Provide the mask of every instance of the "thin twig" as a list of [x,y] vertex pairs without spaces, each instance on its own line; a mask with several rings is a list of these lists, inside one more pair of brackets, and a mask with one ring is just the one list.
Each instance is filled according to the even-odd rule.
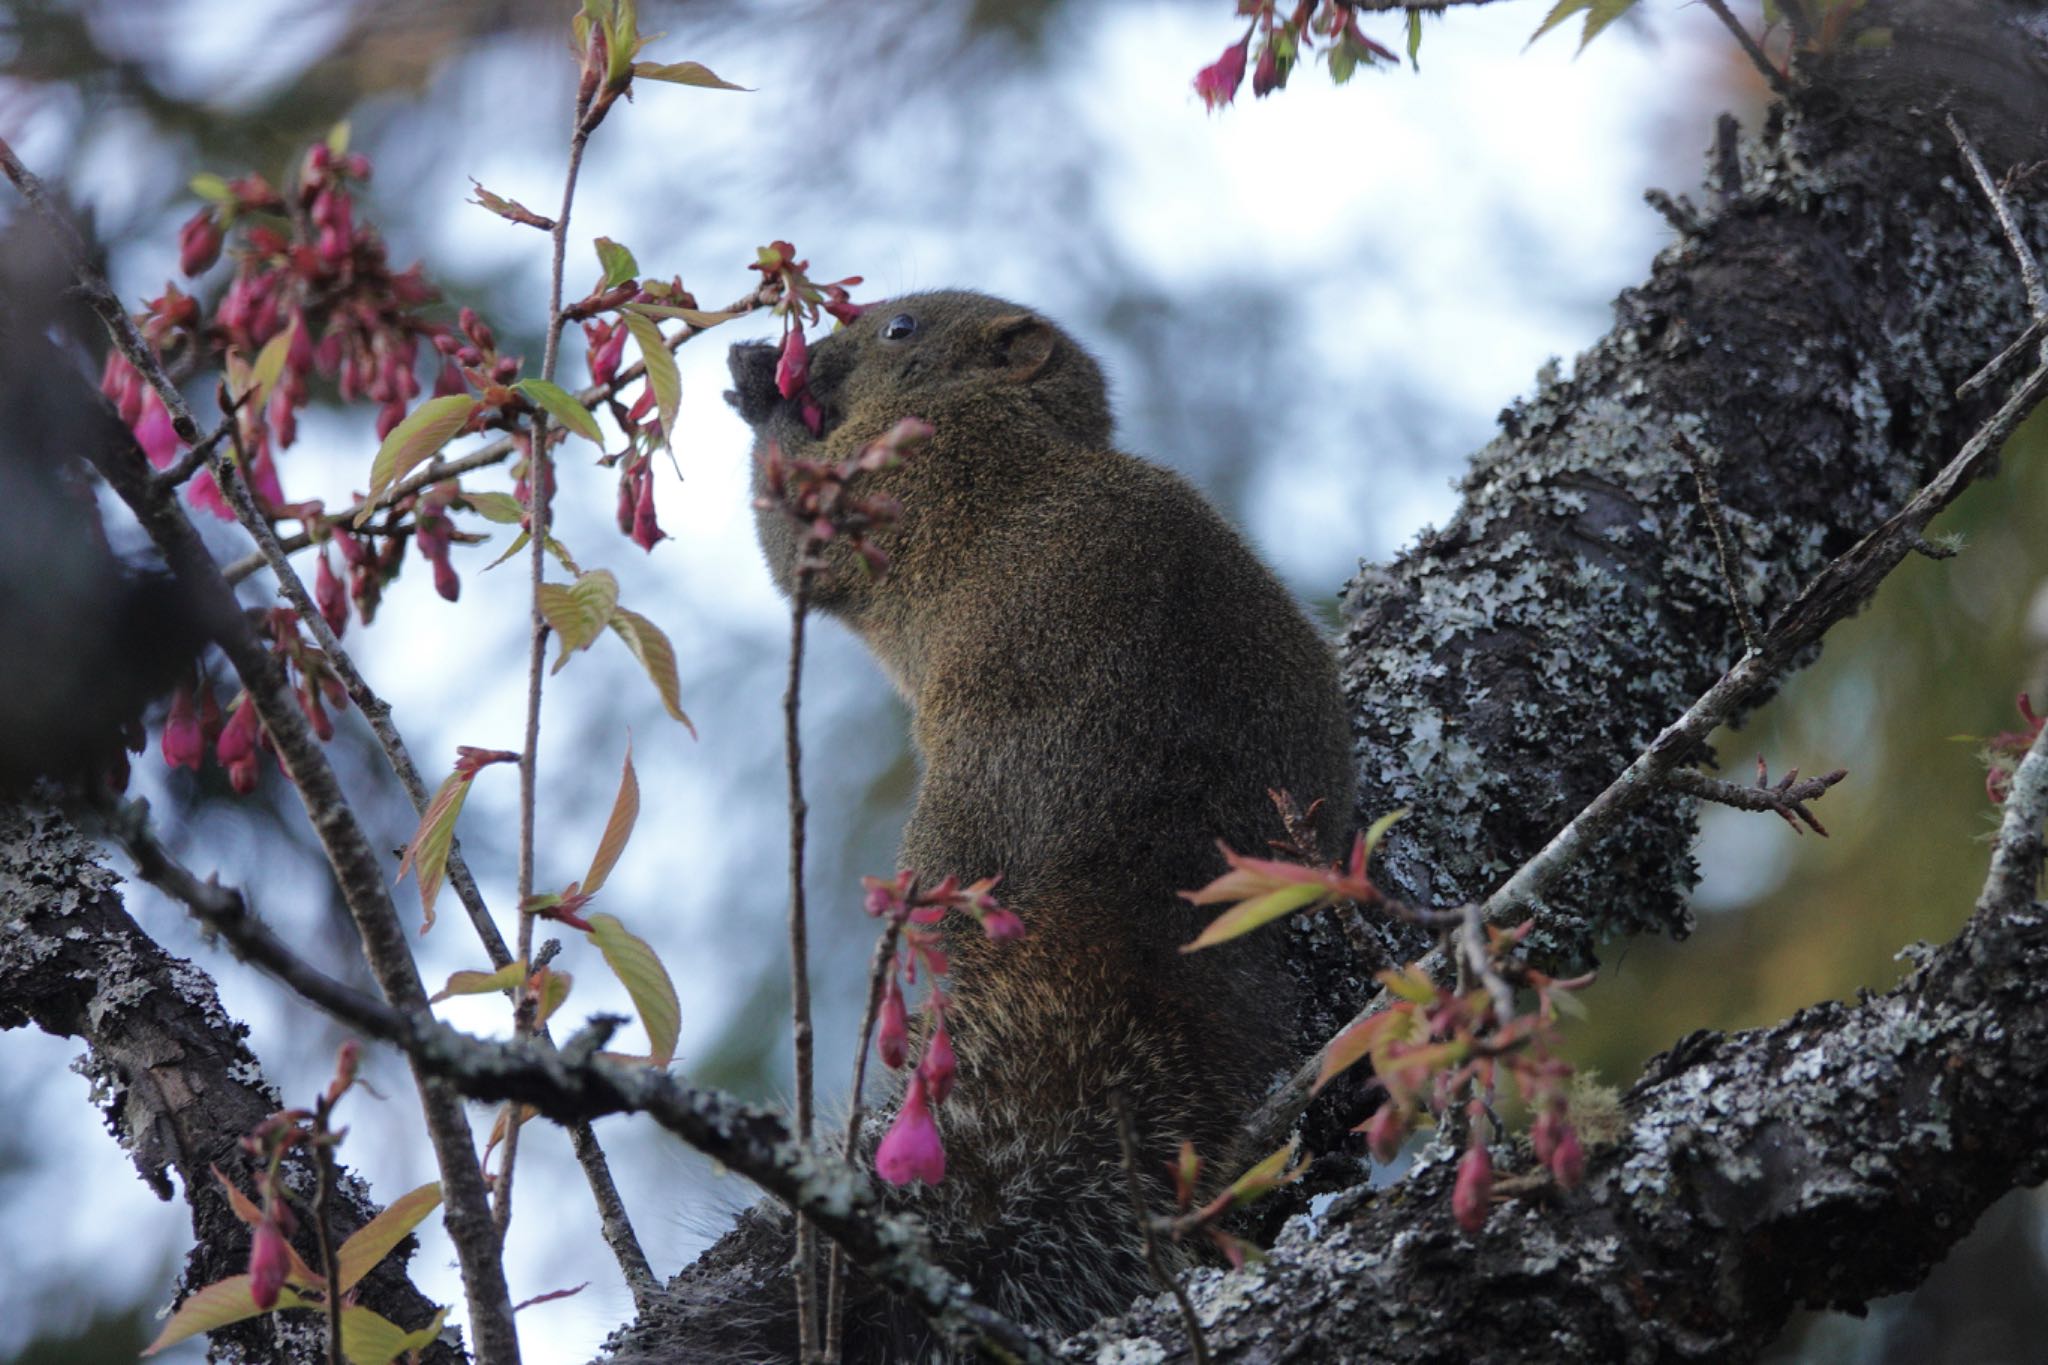
[[1711,468],[1694,443],[1684,432],[1674,432],[1672,438],[1673,444],[1685,458],[1693,471],[1700,496],[1700,508],[1713,538],[1724,584],[1747,651],[1755,652],[1760,633],[1737,571],[1737,560],[1731,538],[1726,526],[1717,483]]
[[[316,1174],[316,1186],[312,1209],[325,1286],[328,1336],[328,1365],[348,1365],[343,1345],[342,1303],[338,1257],[333,1242],[329,1213],[329,1204],[335,1181],[331,1147],[327,1142],[315,1141],[313,1155]],[[324,1096],[319,1103],[316,1135],[325,1135],[327,1131],[327,1102]]]
[[[515,436],[507,435],[455,458],[437,456],[421,469],[400,480],[375,501],[366,499],[337,512],[320,514],[314,520],[321,535],[334,528],[351,526],[358,516],[377,505],[392,505],[432,484],[505,461],[519,448]],[[643,359],[621,369],[610,381],[589,385],[574,395],[582,406],[589,410],[612,398],[646,373]],[[774,295],[765,284],[727,305],[720,311],[743,316],[767,305]],[[266,566],[260,555],[249,555],[228,565],[224,571],[230,582],[238,582]],[[684,324],[674,334],[664,334],[664,345],[672,351],[711,328]],[[311,525],[280,540],[288,554],[312,545],[316,531]]]
[[[113,431],[86,452],[101,476],[134,514],[227,654],[305,806],[382,992],[400,1010],[427,1012],[426,996],[378,859],[276,661],[252,629],[182,507],[157,486],[146,457],[126,427],[109,421]],[[487,1365],[514,1365],[520,1355],[509,1295],[468,1122],[458,1098],[446,1084],[420,1072],[421,1106],[444,1188],[445,1223],[456,1248],[479,1359]],[[107,326],[118,348],[156,390],[181,438],[196,444],[200,436],[184,399],[100,273],[90,262],[73,227],[53,206],[40,182],[0,139],[0,169],[35,211],[66,258],[79,292]]]
[[[870,969],[868,993],[857,1037],[857,1048],[852,1069],[851,1096],[842,1152],[849,1164],[859,1164],[858,1138],[863,1114],[863,1093],[868,1056],[886,982],[891,972],[902,926],[900,921],[890,917],[878,938]],[[842,1248],[835,1244],[830,1253],[827,1277],[824,1359],[832,1365],[837,1365],[843,1352],[843,1320],[844,1269]]]
[[1669,788],[1736,809],[1775,812],[1800,834],[1802,822],[1824,838],[1828,832],[1803,803],[1818,799],[1847,776],[1847,769],[1839,769],[1820,777],[1798,780],[1798,768],[1791,769],[1774,785],[1768,785],[1764,760],[1758,756],[1756,782],[1752,787],[1707,776],[1694,768],[1679,767],[1664,779]]
[[192,477],[210,458],[214,450],[237,422],[237,412],[247,397],[247,393],[235,401],[235,411],[229,412],[218,426],[171,465],[156,474],[155,483],[160,490],[175,490]]
[[1705,0],[1706,5],[1733,35],[1750,61],[1764,77],[1774,93],[1781,97],[1789,97],[1791,90],[1784,74],[1777,69],[1757,41],[1730,10],[1724,0]]
[[1166,1263],[1155,1233],[1152,1217],[1146,1208],[1137,1168],[1137,1143],[1134,1119],[1128,1097],[1122,1087],[1111,1089],[1108,1097],[1116,1118],[1123,1167],[1134,1218],[1141,1234],[1146,1257],[1156,1281],[1175,1298],[1196,1365],[1208,1365],[1210,1358],[1203,1329],[1179,1276],[1173,1273]]
[[[800,696],[806,624],[813,571],[806,563],[798,566],[791,602],[791,631],[787,681],[783,702],[789,826],[789,931],[796,1122],[799,1141],[809,1146],[813,1137],[813,1047],[809,981],[804,872],[807,808],[801,779]],[[807,1219],[798,1216],[792,1265],[799,1333],[799,1359],[807,1365],[818,1357],[818,1340],[815,1271],[816,1256],[815,1239]]]
[[[530,630],[526,723],[519,772],[518,898],[517,961],[530,961],[535,916],[527,908],[534,894],[538,742],[545,673],[545,649],[550,630],[541,599],[548,553],[553,461],[548,448],[548,415],[544,407],[535,408],[527,472],[528,493],[526,524],[531,537],[529,586]],[[560,210],[553,223],[549,310],[540,378],[551,383],[556,369],[564,321],[562,300],[567,236],[580,167],[590,131],[586,121],[590,100],[588,93],[578,93]],[[515,1109],[509,1121],[498,1176],[494,1214],[501,1236],[509,1224],[520,1125]],[[534,1006],[523,997],[515,1015],[515,1032],[524,1035],[534,1032]]]
[[2026,292],[2030,314],[2036,322],[2048,320],[2048,286],[2037,258],[2013,217],[2008,200],[1991,176],[1981,157],[1952,113],[1945,116],[1950,132],[1991,207],[2018,265]]

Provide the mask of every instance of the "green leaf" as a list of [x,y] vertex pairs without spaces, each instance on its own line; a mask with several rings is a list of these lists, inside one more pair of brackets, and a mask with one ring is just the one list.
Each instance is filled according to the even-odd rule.
[[[258,1308],[254,1302],[250,1275],[242,1274],[227,1277],[197,1290],[182,1303],[158,1335],[141,1353],[145,1356],[152,1355],[179,1341],[272,1311]],[[280,1291],[277,1308],[310,1306],[303,1299],[288,1288]]]
[[673,1057],[680,1026],[680,1010],[673,984],[658,956],[647,943],[625,929],[617,918],[608,914],[593,914],[587,918],[592,927],[591,938],[612,970],[628,992],[649,1035],[652,1059],[657,1066],[666,1066]]
[[1407,16],[1407,54],[1411,62],[1411,68],[1419,73],[1418,55],[1422,39],[1422,14],[1420,10],[1410,9]]
[[1410,813],[1409,808],[1403,807],[1387,813],[1375,820],[1364,834],[1364,847],[1368,861],[1390,828]]
[[389,1365],[409,1352],[422,1349],[438,1338],[447,1309],[442,1307],[428,1326],[416,1332],[408,1333],[373,1310],[357,1305],[349,1305],[342,1310],[342,1349],[350,1365]]
[[626,608],[617,607],[608,623],[631,650],[655,685],[668,714],[686,727],[695,738],[694,726],[680,706],[680,688],[675,652],[666,635],[650,620]]
[[259,411],[268,401],[281,375],[293,337],[302,324],[295,313],[289,325],[266,343],[259,352],[250,373],[250,382],[255,392],[250,404]]
[[434,904],[445,875],[446,862],[452,845],[456,821],[474,776],[457,771],[446,778],[423,813],[421,821],[400,862],[398,879],[402,880],[409,869],[416,874],[424,913],[423,935],[435,922]]
[[614,805],[589,869],[580,886],[583,895],[594,895],[604,883],[628,842],[640,808],[639,790],[629,744]]
[[335,1260],[340,1288],[344,1294],[354,1287],[441,1203],[441,1188],[438,1182],[430,1182],[411,1191],[392,1202],[350,1236],[337,1250]]
[[530,533],[522,528],[514,540],[500,556],[485,567],[485,571],[497,567],[526,547],[530,542]]
[[604,276],[601,288],[609,289],[636,278],[640,271],[633,254],[629,249],[607,237],[597,237],[594,244]]
[[1354,75],[1357,63],[1357,56],[1348,43],[1340,42],[1327,50],[1327,55],[1332,83],[1339,86],[1346,84]]
[[189,189],[200,198],[216,203],[226,204],[235,202],[235,197],[226,179],[218,174],[202,172],[192,176],[188,183]]
[[325,139],[329,152],[336,157],[344,156],[348,150],[351,133],[350,121],[343,120],[336,123],[330,130]]
[[713,312],[673,305],[639,302],[624,305],[628,313],[636,313],[652,318],[666,318],[683,320],[698,330],[705,330],[742,315],[739,311]]
[[536,1024],[544,1024],[568,998],[573,984],[573,976],[567,972],[544,967],[540,971],[539,1003],[536,1015]]
[[474,511],[494,523],[504,525],[519,525],[525,517],[525,510],[516,498],[505,492],[466,492],[462,494],[463,501]]
[[659,328],[650,318],[628,311],[623,318],[639,349],[646,367],[648,381],[656,394],[664,443],[672,445],[677,411],[680,398],[680,379],[675,360],[665,343]]
[[575,397],[558,385],[543,379],[533,378],[519,381],[515,386],[518,391],[542,407],[563,426],[603,448],[603,435],[593,415]]
[[1213,920],[1195,940],[1181,947],[1182,954],[1192,952],[1239,937],[1326,897],[1329,893],[1326,887],[1312,882],[1286,886],[1242,902]]
[[695,87],[743,91],[752,89],[725,81],[700,63],[686,61],[664,64],[636,62],[632,70],[637,77]]
[[399,479],[441,450],[468,422],[479,406],[476,400],[466,395],[449,395],[427,401],[397,425],[385,439],[374,459],[370,479],[370,493],[354,524],[359,527],[369,520],[383,494]]
[[1248,1170],[1227,1188],[1233,1204],[1247,1204],[1299,1176],[1301,1168],[1290,1172],[1287,1168],[1296,1151],[1295,1144],[1291,1142]]
[[1319,1093],[1327,1083],[1368,1055],[1376,1044],[1388,1015],[1378,1014],[1347,1027],[1328,1043],[1322,1052],[1318,1075],[1310,1094]]
[[525,980],[526,970],[523,964],[515,961],[495,971],[459,970],[450,974],[443,989],[429,998],[430,1005],[455,996],[481,994],[518,988]]
[[1571,15],[1583,11],[1586,15],[1582,32],[1580,52],[1606,27],[1635,4],[1637,0],[1559,0],[1529,40],[1531,44]]
[[617,605],[618,589],[616,578],[607,570],[594,570],[580,576],[569,585],[543,583],[538,590],[538,604],[543,616],[561,640],[561,650],[552,671],[560,672],[570,654],[589,648],[611,619]]

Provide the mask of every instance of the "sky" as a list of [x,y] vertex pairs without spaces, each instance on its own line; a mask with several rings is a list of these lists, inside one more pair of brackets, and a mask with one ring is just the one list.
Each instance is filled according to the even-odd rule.
[[[647,88],[593,140],[573,224],[570,287],[592,274],[591,236],[627,242],[649,274],[679,273],[709,307],[745,292],[753,246],[788,237],[824,278],[863,273],[858,299],[957,283],[1025,300],[1066,323],[1102,356],[1121,405],[1121,440],[1208,486],[1305,600],[1328,600],[1363,556],[1381,560],[1455,508],[1453,481],[1504,405],[1606,330],[1613,294],[1641,277],[1670,233],[1640,191],[1694,186],[1730,49],[1703,9],[1655,0],[1580,54],[1571,31],[1528,44],[1544,5],[1509,2],[1451,14],[1428,26],[1419,72],[1363,73],[1341,90],[1306,68],[1281,97],[1207,115],[1189,82],[1234,34],[1229,4],[1072,5],[1048,40],[1063,49],[1052,74],[993,72],[971,103],[906,69],[900,102],[830,92],[780,43],[737,25],[694,39],[685,9],[652,56],[703,60],[754,94]],[[565,470],[564,532],[580,559],[618,572],[624,603],[655,618],[677,644],[696,741],[663,717],[629,657],[602,644],[551,681],[543,722],[539,883],[560,886],[587,864],[629,739],[644,792],[639,832],[604,901],[664,954],[684,1005],[681,1069],[735,1043],[735,1022],[776,967],[783,886],[778,706],[787,616],[755,549],[745,481],[746,431],[721,400],[725,343],[768,333],[749,319],[685,346],[677,464],[658,473],[661,520],[673,538],[645,556],[610,530],[610,475]],[[542,238],[464,204],[470,179],[537,207],[557,202],[571,68],[555,46],[490,40],[417,97],[383,97],[356,117],[356,139],[380,167],[366,213],[394,207],[393,257],[449,261],[541,317],[547,268]],[[182,1204],[156,1204],[99,1125],[65,1041],[15,1033],[0,1044],[0,1091],[17,1096],[15,1141],[64,1160],[0,1189],[11,1224],[48,1233],[0,1242],[0,1359],[47,1313],[168,1290],[188,1232]],[[808,665],[805,734],[810,751],[825,1092],[840,1094],[870,933],[849,890],[858,871],[884,873],[908,795],[900,705],[852,637],[824,625]],[[496,546],[457,552],[464,600],[450,608],[409,573],[372,627],[347,637],[434,781],[462,743],[517,748],[525,691],[524,571],[481,572]],[[591,1280],[584,1293],[521,1315],[530,1360],[582,1360],[630,1309],[561,1136],[528,1130],[508,1261],[515,1299]],[[673,1273],[751,1196],[642,1123],[600,1124],[657,1272]],[[198,939],[174,907],[130,884],[130,907],[170,948],[207,966],[287,1093],[308,1094],[327,1075],[334,1039],[282,993]],[[216,24],[210,0],[180,0],[136,39],[168,85],[245,98],[252,43],[318,50],[319,19]],[[282,922],[308,924],[319,900],[314,870],[243,814],[213,810],[174,837]],[[84,112],[57,100],[4,129],[26,158],[74,144],[73,189],[118,213],[164,175],[116,118],[72,143]],[[388,1198],[433,1177],[401,1065],[382,1055],[369,1068],[389,1103],[362,1100],[344,1156]],[[366,478],[367,415],[313,416],[284,471],[289,492],[341,501]],[[480,779],[462,818],[491,904],[509,905],[516,780],[505,769]],[[154,293],[175,264],[170,230],[114,262],[115,284],[131,299]],[[589,950],[573,944],[562,961],[578,978],[566,1016],[630,1008]],[[357,760],[349,772],[387,846],[410,832],[384,773]],[[419,945],[428,980],[483,962],[446,916]],[[1192,440],[1179,395],[1198,388],[1234,413],[1228,449]],[[429,1296],[460,1303],[446,1239],[430,1230],[413,1275]],[[1205,367],[1181,390],[1131,341],[1151,326]],[[505,1030],[496,998],[446,1009],[465,1028]],[[1117,314],[1104,301],[1133,294],[1166,301],[1153,321]],[[175,810],[178,789],[147,759],[138,784]],[[306,951],[342,963],[348,949],[312,928]],[[803,156],[770,150],[817,120]],[[1239,363],[1255,347],[1283,347],[1283,365]]]

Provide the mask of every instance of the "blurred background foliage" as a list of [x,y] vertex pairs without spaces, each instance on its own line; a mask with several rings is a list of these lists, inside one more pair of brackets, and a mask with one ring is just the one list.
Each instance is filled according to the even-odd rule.
[[[1569,355],[1605,330],[1612,293],[1642,275],[1665,230],[1634,198],[1641,186],[1691,187],[1714,110],[1758,111],[1755,80],[1700,11],[1651,0],[1575,61],[1569,36],[1521,50],[1544,6],[1503,3],[1430,24],[1420,73],[1363,74],[1341,92],[1306,68],[1281,98],[1204,120],[1186,83],[1235,33],[1226,1],[914,0],[648,3],[642,27],[671,34],[655,56],[704,60],[758,95],[643,92],[594,142],[573,238],[611,234],[715,304],[743,292],[753,245],[787,236],[830,278],[857,269],[875,294],[956,282],[1028,298],[1099,348],[1116,385],[1124,444],[1183,469],[1231,511],[1307,600],[1326,605],[1360,556],[1379,560],[1452,507],[1448,482],[1546,356]],[[123,292],[137,300],[170,275],[191,172],[281,171],[340,118],[378,166],[367,204],[402,263],[421,256],[450,301],[479,307],[512,349],[539,354],[540,241],[462,205],[468,178],[552,213],[571,81],[564,0],[7,0],[0,4],[0,132],[90,215]],[[1689,1030],[1766,1024],[1815,1001],[1891,984],[1902,944],[1946,939],[1969,911],[1992,818],[1971,736],[2012,727],[2014,692],[2048,693],[2048,426],[2036,420],[2016,443],[2003,477],[1972,492],[1941,526],[1968,537],[1956,561],[1911,561],[1808,670],[1720,747],[1727,766],[1851,770],[1817,810],[1834,837],[1800,839],[1769,817],[1706,813],[1698,931],[1689,942],[1614,945],[1573,1054],[1619,1085]],[[542,814],[566,869],[587,858],[631,723],[647,800],[640,833],[606,898],[663,950],[685,1001],[684,1066],[693,1079],[772,1099],[787,1080],[778,750],[773,710],[785,618],[750,549],[737,424],[722,410],[722,335],[685,348],[684,485],[660,490],[671,541],[644,558],[609,530],[609,479],[565,475],[564,534],[677,640],[701,745],[668,734],[630,663],[592,653],[550,690]],[[0,1158],[0,1360],[125,1360],[152,1334],[187,1235],[179,1207],[153,1205],[96,1122],[63,1041],[12,1035],[0,1044],[0,1091],[16,1097]],[[887,870],[914,784],[899,705],[849,637],[821,634],[807,693],[816,903],[815,947],[826,1075],[849,1048],[870,927],[852,909],[857,875]],[[483,577],[474,551],[460,611],[432,599],[417,572],[395,586],[377,626],[349,637],[428,768],[515,725],[525,636],[518,584]],[[2048,1338],[2043,1220],[2024,1194],[2005,1201],[1930,1283],[1857,1319],[1818,1315],[1787,1334],[1779,1360],[2019,1362]],[[165,774],[150,757],[137,770],[192,863],[255,886],[261,906],[339,973],[364,972],[290,791],[270,781],[257,801],[232,800],[215,774]],[[512,1268],[518,1297],[593,1278],[593,1290],[522,1318],[537,1359],[579,1359],[628,1308],[560,1143],[527,1143]],[[615,1121],[602,1130],[659,1271],[676,1269],[749,1195],[659,1137]],[[150,930],[209,968],[288,1091],[319,1083],[336,1033],[196,939],[175,909],[129,889]],[[429,1177],[399,1067],[378,1073],[395,1104],[361,1108],[346,1156],[388,1193]],[[369,412],[336,410],[315,420],[282,468],[289,493],[340,498],[363,481]],[[510,782],[474,795],[461,834],[495,904],[509,904]],[[334,749],[379,838],[394,848],[413,826],[359,724]],[[422,944],[428,977],[476,963],[447,929]],[[445,1245],[429,1240],[414,1269],[443,1298],[455,1293]],[[584,969],[570,1012],[620,1004]],[[458,1022],[501,1027],[481,1006]]]

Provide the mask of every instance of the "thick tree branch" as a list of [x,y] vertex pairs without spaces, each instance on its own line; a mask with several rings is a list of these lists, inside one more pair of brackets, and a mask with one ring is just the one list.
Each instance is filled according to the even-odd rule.
[[[0,1001],[0,1030],[31,1024],[88,1045],[84,1068],[112,1132],[158,1197],[172,1198],[175,1172],[190,1209],[194,1238],[181,1279],[186,1291],[246,1270],[249,1232],[232,1214],[210,1170],[214,1166],[249,1189],[254,1173],[235,1141],[284,1105],[246,1043],[247,1029],[223,1013],[212,979],[201,967],[166,954],[123,909],[115,876],[100,866],[98,850],[56,812],[0,803],[0,976],[9,984]],[[361,1285],[361,1302],[411,1329],[430,1320],[435,1306],[410,1284],[402,1254],[382,1263]],[[345,1236],[373,1217],[379,1207],[360,1180],[338,1167],[330,1216],[337,1236]],[[278,1344],[269,1324],[232,1326],[214,1335],[214,1347],[228,1359],[270,1360]],[[287,1159],[285,1184],[303,1196],[315,1189],[313,1166],[297,1152]],[[444,1365],[461,1357],[453,1347],[436,1346],[428,1356]]]

